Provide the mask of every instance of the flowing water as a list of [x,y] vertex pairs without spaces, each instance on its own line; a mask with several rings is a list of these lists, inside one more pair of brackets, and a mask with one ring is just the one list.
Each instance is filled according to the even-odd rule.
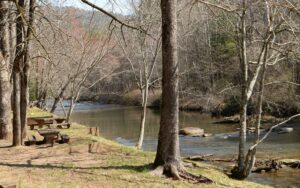
[[[78,123],[93,127],[100,127],[100,131],[102,136],[109,139],[114,140],[122,144],[133,146],[137,143],[139,134],[139,126],[141,109],[137,107],[126,107],[114,105],[105,105],[94,103],[84,102],[77,105],[73,114],[71,120]],[[180,142],[181,152],[183,156],[195,155],[212,154],[216,156],[222,156],[231,157],[236,156],[238,147],[238,134],[237,129],[238,125],[232,124],[216,124],[217,119],[212,118],[208,115],[197,112],[180,112],[180,128],[187,127],[199,127],[205,130],[206,133],[212,133],[213,136],[204,138],[202,137],[180,136]],[[300,159],[300,122],[293,122],[288,125],[294,127],[294,131],[288,134],[282,134],[272,133],[269,137],[258,149],[258,156],[265,158],[295,158]],[[292,170],[290,169],[277,172],[256,175],[256,174],[251,175],[248,179],[254,181],[279,187],[290,186],[300,187],[300,175],[299,170]],[[157,144],[157,138],[159,127],[160,116],[157,110],[148,109],[145,131],[145,137],[143,145],[143,150],[155,151]],[[58,109],[58,113],[63,113]]]

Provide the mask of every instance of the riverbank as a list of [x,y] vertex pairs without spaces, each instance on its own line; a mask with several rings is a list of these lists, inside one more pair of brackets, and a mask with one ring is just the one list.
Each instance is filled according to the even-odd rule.
[[[238,95],[229,95],[207,94],[203,94],[195,95],[182,92],[179,96],[179,109],[182,111],[196,111],[202,113],[208,113],[215,117],[226,117],[235,116],[239,114],[240,110],[240,105],[241,101]],[[100,102],[104,104],[114,104],[128,106],[141,106],[142,102],[140,91],[136,89],[122,95],[116,94],[95,94],[88,97],[82,97],[79,101],[87,101]],[[274,118],[285,118],[291,116],[295,114],[300,113],[300,106],[292,100],[281,100],[284,98],[270,98],[268,102],[263,102],[263,107],[264,115]],[[153,89],[155,90],[150,90],[148,98],[148,107],[150,108],[159,109],[161,101],[161,90],[157,89]],[[256,107],[255,109],[256,104],[250,101],[248,108],[248,115],[255,115]]]
[[[62,129],[61,132],[69,135],[71,139],[69,144],[57,144],[53,147],[42,146],[44,145],[25,147],[25,146],[13,148],[6,141],[0,141],[0,182],[11,182],[15,183],[20,187],[116,187],[195,187],[195,184],[184,181],[176,181],[162,177],[156,177],[151,174],[151,165],[156,153],[140,151],[132,147],[124,146],[108,140],[100,136],[96,136],[89,134],[89,128],[78,124],[74,123],[70,129]],[[209,185],[200,185],[206,187],[265,187],[265,186],[250,182],[233,180],[223,173],[221,169],[215,166],[199,162],[198,161],[196,167],[187,167],[188,171],[205,176],[213,180],[216,183]],[[39,141],[40,138],[36,131],[27,130],[29,135],[35,135]]]

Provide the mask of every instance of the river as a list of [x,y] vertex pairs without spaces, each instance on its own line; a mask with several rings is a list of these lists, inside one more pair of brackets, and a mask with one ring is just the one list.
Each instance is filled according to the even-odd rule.
[[[139,128],[141,108],[135,107],[127,107],[115,105],[108,105],[97,103],[84,102],[78,103],[72,116],[71,120],[87,126],[95,127],[99,127],[102,136],[108,139],[113,140],[126,145],[133,146],[137,143],[139,132]],[[217,156],[221,156],[232,157],[236,156],[238,147],[238,135],[237,131],[238,125],[234,124],[216,124],[217,119],[213,118],[207,114],[202,114],[198,112],[180,112],[180,128],[187,127],[199,127],[205,130],[206,133],[212,133],[213,136],[204,138],[200,137],[180,136],[180,145],[182,157],[183,156],[210,154]],[[258,149],[258,157],[267,158],[295,158],[300,159],[300,129],[299,122],[293,122],[288,125],[293,126],[294,131],[288,134],[282,134],[272,133],[269,137]],[[275,186],[283,187],[288,185],[298,187],[300,187],[300,175],[299,170],[284,169],[278,172],[262,174],[251,174],[248,180]],[[148,109],[145,130],[145,137],[143,145],[143,150],[156,151],[160,117],[157,110]],[[59,108],[56,113],[61,114],[62,112]],[[249,142],[252,142],[250,137]]]

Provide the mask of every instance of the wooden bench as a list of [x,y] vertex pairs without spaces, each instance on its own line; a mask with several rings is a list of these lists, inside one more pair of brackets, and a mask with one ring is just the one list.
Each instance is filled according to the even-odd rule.
[[55,141],[59,139],[59,135],[60,131],[56,129],[40,129],[42,130],[38,130],[38,133],[42,136],[44,137],[43,143],[46,144],[51,144],[52,148],[53,146]]
[[71,123],[64,122],[67,120],[64,118],[46,117],[37,117],[33,118],[28,118],[28,126],[30,126],[30,129],[33,130],[35,126],[39,126],[37,127],[42,128],[43,126],[47,126],[49,129],[52,126],[54,126],[58,128],[64,128],[62,127],[70,128]]

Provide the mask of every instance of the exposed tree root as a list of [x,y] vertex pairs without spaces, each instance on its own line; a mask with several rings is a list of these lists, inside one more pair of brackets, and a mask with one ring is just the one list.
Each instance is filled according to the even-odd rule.
[[172,178],[175,180],[185,180],[189,181],[193,183],[204,183],[208,184],[213,183],[213,181],[201,175],[195,175],[186,171],[187,170],[183,167],[177,167],[176,165],[170,164],[165,164],[167,165],[157,167],[151,174],[158,176],[164,175],[167,177]]

